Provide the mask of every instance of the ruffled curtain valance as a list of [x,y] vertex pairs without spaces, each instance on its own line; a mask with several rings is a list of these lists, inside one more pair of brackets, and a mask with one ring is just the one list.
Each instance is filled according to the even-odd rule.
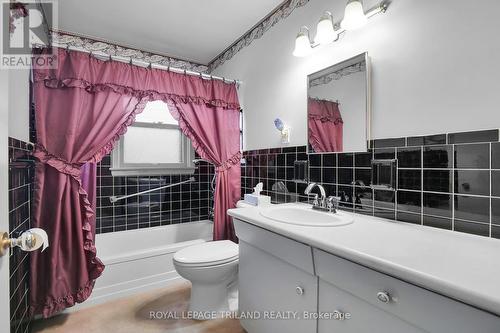
[[308,119],[320,120],[324,122],[328,121],[332,122],[336,124],[343,122],[338,103],[332,101],[324,100],[309,98],[308,101]]
[[188,103],[205,104],[222,108],[239,110],[240,106],[236,90],[233,85],[217,80],[210,80],[195,76],[163,70],[146,68],[116,61],[103,61],[83,52],[69,51],[58,49],[57,56],[59,65],[56,69],[45,68],[37,69],[34,75],[35,82],[43,81],[46,87],[55,88],[62,88],[67,87],[84,89],[90,93],[94,92],[111,90],[116,93],[132,95],[138,98],[148,97],[152,100],[174,100],[178,103]]
[[97,257],[94,243],[95,229],[95,164],[112,151],[113,147],[149,101],[162,100],[166,102],[184,134],[190,138],[199,156],[215,163],[218,177],[215,205],[214,239],[236,239],[231,221],[226,211],[234,206],[240,195],[239,138],[239,104],[235,85],[161,70],[144,68],[114,61],[103,61],[80,52],[57,49],[57,69],[33,68],[35,113],[37,140],[34,156],[37,158],[33,207],[33,225],[47,230],[51,245],[45,252],[32,252],[31,263],[31,313],[50,316],[89,297],[95,281],[102,273],[104,265]]

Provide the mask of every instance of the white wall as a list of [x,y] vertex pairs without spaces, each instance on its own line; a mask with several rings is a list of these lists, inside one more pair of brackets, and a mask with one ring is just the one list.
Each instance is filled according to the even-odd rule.
[[[272,122],[278,115],[292,127],[291,145],[306,145],[306,78],[308,74],[363,52],[367,51],[372,61],[372,84],[373,138],[379,138],[496,128],[500,127],[499,95],[500,63],[497,58],[500,51],[498,14],[500,10],[500,0],[466,1],[442,0],[393,0],[387,12],[372,18],[362,30],[348,33],[338,42],[315,52],[307,58],[292,57],[295,35],[302,24],[313,28],[324,10],[331,10],[338,20],[342,17],[346,0],[312,0],[305,6],[294,11],[289,17],[272,28],[260,39],[253,42],[216,70],[215,74],[244,80],[240,93],[245,113],[245,150],[280,146],[279,134]],[[365,0],[365,9],[377,3],[373,0]]]
[[9,111],[9,125],[8,132],[9,136],[24,141],[29,141],[29,69],[13,69],[9,71],[8,85],[9,105],[8,103]]
[[339,102],[339,108],[343,122],[343,151],[353,152],[358,151],[365,151],[367,147],[367,138],[365,129],[366,119],[366,72],[362,71],[345,76],[338,80],[333,80],[327,84],[318,85],[309,89],[309,97],[331,100]]

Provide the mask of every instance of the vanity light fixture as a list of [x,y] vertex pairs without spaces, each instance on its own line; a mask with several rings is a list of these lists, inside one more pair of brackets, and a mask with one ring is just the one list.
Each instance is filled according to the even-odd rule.
[[341,28],[345,30],[355,30],[360,28],[366,25],[367,21],[367,17],[364,12],[363,5],[361,0],[350,0],[346,6],[343,20],[341,22]]
[[310,41],[309,30],[306,26],[302,26],[296,38],[295,43],[295,47],[293,53],[294,56],[299,57],[304,57],[309,55],[312,51],[312,47]]
[[320,44],[327,44],[335,41],[338,37],[338,33],[335,29],[332,15],[329,11],[325,11],[325,12],[321,17],[317,25],[317,29],[315,39],[315,43]]
[[307,26],[302,26],[297,35],[295,42],[295,48],[292,54],[297,57],[305,57],[312,53],[312,49],[320,45],[325,45],[339,40],[339,36],[346,31],[359,29],[365,25],[368,19],[377,14],[386,12],[388,5],[388,1],[383,1],[365,13],[363,9],[362,0],[349,0],[345,9],[344,18],[338,23],[334,23],[332,13],[327,11],[322,15],[317,25],[316,35],[313,43],[310,38],[309,30]]

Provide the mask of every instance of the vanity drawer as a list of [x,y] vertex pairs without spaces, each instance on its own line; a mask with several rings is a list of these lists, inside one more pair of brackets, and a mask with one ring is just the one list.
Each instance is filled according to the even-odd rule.
[[314,275],[314,269],[312,251],[311,247],[302,243],[290,239],[251,224],[233,218],[233,222],[238,238],[272,255],[309,273]]
[[[317,313],[317,277],[304,271],[297,267],[275,257],[262,250],[251,245],[240,239],[239,279],[238,283],[239,293],[239,308],[240,314],[249,313],[257,313],[259,318],[241,318],[240,322],[248,333],[268,333],[275,332],[298,333],[310,333],[317,332],[317,320],[299,320],[303,313]],[[284,317],[271,318],[269,314],[283,314]]]
[[[469,333],[473,332],[490,333],[500,333],[500,317],[488,313],[449,298],[362,266],[320,250],[313,249],[316,271],[320,279],[376,307],[394,315],[422,330],[432,333]],[[385,294],[389,295],[391,300],[385,304],[380,298],[384,298]],[[318,298],[326,297],[327,295],[320,293]]]
[[[319,313],[330,314],[329,318],[325,316],[318,320],[318,333],[331,333],[335,332],[344,333],[424,333],[426,332],[392,314],[372,305],[365,301],[324,281],[319,280],[319,298],[318,307]],[[330,316],[335,311],[342,314],[344,316]]]

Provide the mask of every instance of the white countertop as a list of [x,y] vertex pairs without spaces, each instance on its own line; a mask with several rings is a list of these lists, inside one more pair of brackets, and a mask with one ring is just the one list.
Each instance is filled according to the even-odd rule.
[[500,316],[500,240],[395,221],[357,214],[342,212],[354,216],[354,224],[335,227],[315,227],[286,224],[265,218],[259,212],[259,207],[230,209],[227,213],[233,217],[333,254],[389,275],[496,314]]

